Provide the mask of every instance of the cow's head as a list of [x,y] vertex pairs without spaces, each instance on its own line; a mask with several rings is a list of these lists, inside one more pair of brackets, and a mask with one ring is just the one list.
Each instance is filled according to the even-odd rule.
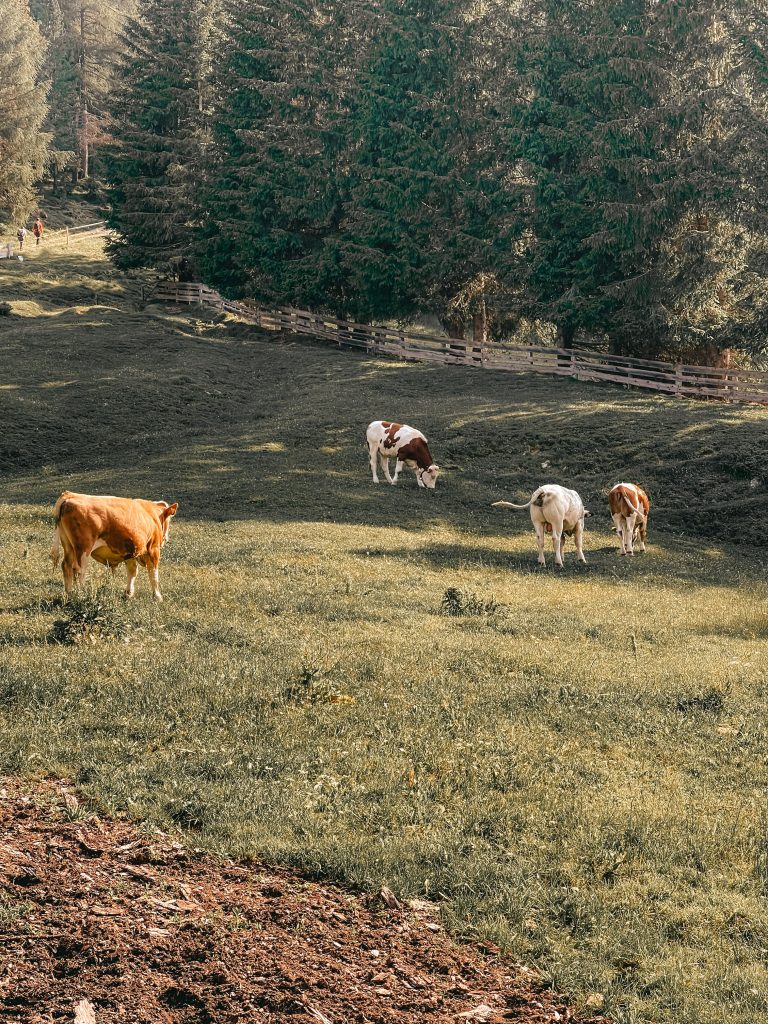
[[438,475],[440,471],[438,466],[435,464],[431,464],[428,468],[420,471],[420,477],[423,484],[430,489],[434,489]]
[[157,506],[161,524],[162,532],[162,543],[165,544],[168,539],[169,533],[169,526],[170,520],[176,513],[178,509],[178,502],[171,505],[164,501],[156,501],[153,503]]

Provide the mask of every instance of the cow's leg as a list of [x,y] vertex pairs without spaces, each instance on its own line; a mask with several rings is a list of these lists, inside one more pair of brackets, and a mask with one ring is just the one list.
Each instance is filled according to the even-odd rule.
[[78,581],[81,586],[84,585],[89,565],[89,553],[83,552],[80,557],[80,561],[78,569]]
[[396,484],[398,480],[399,475],[405,463],[398,458],[396,462],[395,470],[393,479],[390,481],[392,484]]
[[538,563],[543,566],[546,565],[544,552],[545,534],[545,528],[543,523],[534,522],[534,527],[536,534],[538,549]]
[[586,560],[583,551],[583,539],[584,525],[582,520],[576,526],[574,530],[574,539],[576,547],[577,555],[580,561],[586,564]]
[[74,564],[70,552],[65,551],[62,567],[64,582],[65,593],[66,597],[71,596],[74,580]]
[[632,556],[633,554],[633,540],[635,524],[637,519],[636,514],[632,513],[625,520],[625,541],[626,553]]
[[127,584],[125,592],[125,595],[127,599],[133,598],[134,594],[136,577],[138,570],[138,565],[136,559],[130,559],[125,562],[127,574]]
[[646,549],[646,544],[645,544],[647,533],[647,520],[643,520],[639,525],[638,530],[639,550],[644,553]]
[[146,566],[152,589],[153,600],[163,601],[159,585],[159,571],[158,564],[151,561],[147,561]]
[[368,446],[369,447],[370,465],[374,483],[378,484],[379,480],[377,472],[377,460],[378,448],[375,443],[371,442]]
[[556,567],[563,567],[562,551],[563,543],[563,520],[552,522],[552,537],[555,562]]
[[381,457],[381,462],[387,481],[391,484],[395,482],[392,478],[390,471],[390,461],[382,452]]
[[619,539],[620,545],[620,553],[622,556],[625,554],[624,531],[623,518],[619,512],[612,515],[615,531]]
[[423,481],[422,475],[419,471],[418,466],[414,470],[417,480],[418,486],[422,488],[427,488]]

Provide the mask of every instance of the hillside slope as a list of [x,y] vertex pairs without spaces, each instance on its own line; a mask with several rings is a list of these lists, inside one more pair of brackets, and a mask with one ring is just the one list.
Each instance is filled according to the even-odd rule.
[[[620,1024],[751,1024],[768,1012],[765,706],[768,625],[763,512],[766,411],[674,401],[603,386],[383,361],[272,336],[200,311],[137,306],[137,288],[113,273],[96,246],[67,253],[46,248],[20,265],[0,266],[0,293],[16,311],[0,320],[1,473],[0,772],[70,776],[110,810],[189,832],[200,848],[294,865],[328,879],[434,901],[455,933],[495,941],[587,1006],[605,1006]],[[152,606],[144,578],[131,605],[119,598],[124,576],[94,570],[83,600],[62,608],[60,580],[47,563],[53,501],[63,488],[164,498],[181,504],[160,569],[165,604]],[[528,515],[489,508],[497,498],[522,499],[547,479],[577,487],[594,513],[586,533],[587,566],[577,565],[568,546],[564,572],[539,571]],[[433,495],[418,489],[410,472],[397,487],[371,484],[364,441],[366,423],[384,416],[421,426],[444,473]],[[621,560],[601,492],[621,478],[642,482],[653,499],[648,555]]]

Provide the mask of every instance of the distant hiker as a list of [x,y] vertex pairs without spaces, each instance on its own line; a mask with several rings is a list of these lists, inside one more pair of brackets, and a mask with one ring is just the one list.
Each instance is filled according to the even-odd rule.
[[38,246],[44,230],[42,221],[39,216],[35,221],[33,225],[33,233],[36,239],[36,244]]
[[27,229],[22,225],[17,232],[17,237],[19,244],[19,248],[23,249],[24,244],[27,234]]

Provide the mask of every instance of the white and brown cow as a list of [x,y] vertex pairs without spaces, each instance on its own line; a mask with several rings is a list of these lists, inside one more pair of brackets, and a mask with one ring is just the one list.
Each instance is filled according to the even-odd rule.
[[[396,485],[401,469],[405,465],[415,470],[418,486],[434,490],[439,468],[432,459],[425,436],[418,430],[412,427],[387,421],[373,421],[367,429],[367,441],[370,457],[370,463],[374,483],[379,483],[376,460],[380,459],[387,481]],[[389,460],[394,457],[396,461],[394,477],[390,475]]]
[[538,559],[539,564],[545,565],[544,547],[545,535],[551,532],[556,566],[563,567],[563,558],[565,537],[573,535],[578,557],[582,562],[586,562],[582,548],[585,517],[592,514],[584,508],[582,500],[576,491],[557,485],[545,485],[538,488],[527,503],[520,505],[505,501],[494,502],[493,506],[524,510],[529,507],[531,519],[536,533],[539,554]]
[[155,600],[163,600],[159,588],[158,568],[161,549],[168,537],[170,520],[176,513],[178,505],[165,502],[109,496],[96,496],[64,491],[56,502],[54,513],[56,523],[51,555],[54,569],[63,550],[62,567],[66,594],[70,595],[76,576],[80,585],[85,581],[89,556],[115,570],[120,563],[125,563],[128,575],[126,597],[133,597],[138,562],[147,568]]
[[634,555],[633,544],[636,536],[639,541],[639,551],[646,551],[647,524],[650,505],[648,497],[644,490],[635,484],[623,482],[615,485],[608,494],[608,502],[615,529],[620,541],[620,555]]

